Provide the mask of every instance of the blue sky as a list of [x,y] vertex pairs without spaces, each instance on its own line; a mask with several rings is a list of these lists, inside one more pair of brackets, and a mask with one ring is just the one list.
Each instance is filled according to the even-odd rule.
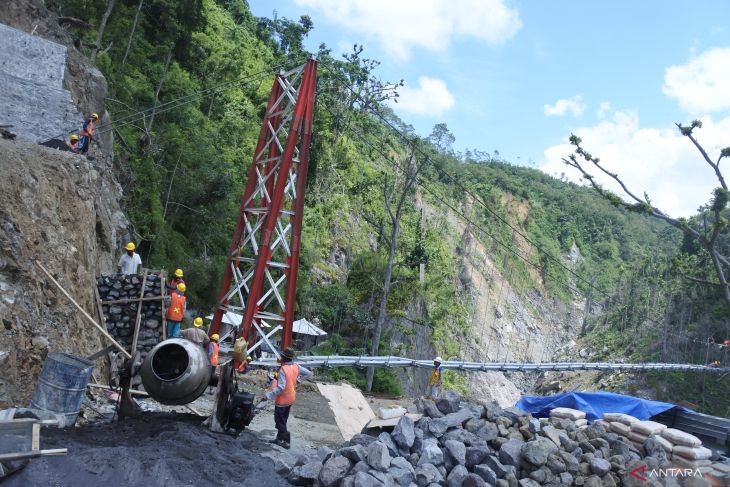
[[354,43],[364,44],[367,56],[382,61],[378,74],[383,80],[406,80],[400,103],[394,107],[399,116],[425,136],[437,122],[445,122],[456,137],[455,149],[497,150],[509,162],[534,165],[551,174],[576,180],[578,175],[559,161],[571,149],[565,145],[571,130],[581,135],[588,149],[622,175],[639,194],[646,190],[656,203],[675,216],[691,214],[717,184],[691,144],[677,134],[673,123],[701,118],[706,125],[697,135],[712,155],[730,142],[730,3],[721,0],[696,2],[662,1],[626,2],[474,0],[285,0],[281,1],[249,0],[254,15],[271,17],[274,9],[282,16],[295,20],[305,13],[313,19],[315,27],[306,44],[314,51],[322,41],[339,53]]

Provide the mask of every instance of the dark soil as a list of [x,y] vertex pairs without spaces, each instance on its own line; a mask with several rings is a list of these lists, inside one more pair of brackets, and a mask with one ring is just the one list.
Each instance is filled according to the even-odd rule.
[[3,487],[50,486],[54,487],[119,486],[194,486],[198,487],[214,485],[239,486],[289,486],[287,482],[275,473],[272,461],[254,452],[272,448],[245,430],[238,438],[211,432],[201,424],[202,419],[196,416],[166,413],[145,413],[143,417],[118,423],[91,425],[63,430],[45,428],[41,435],[41,449],[68,448],[68,456],[47,457],[31,460],[28,466],[2,483]]

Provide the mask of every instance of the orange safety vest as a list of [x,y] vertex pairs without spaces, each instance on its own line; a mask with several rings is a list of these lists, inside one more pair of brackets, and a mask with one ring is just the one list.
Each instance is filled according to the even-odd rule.
[[[283,364],[280,368],[280,374],[284,374],[286,378],[286,386],[282,391],[275,399],[275,404],[279,406],[289,406],[295,402],[296,398],[296,387],[299,374],[299,366],[293,362],[288,364]],[[278,380],[274,380],[272,383],[272,388],[276,388],[278,384]]]
[[219,344],[213,341],[212,340],[209,344],[209,355],[210,361],[212,366],[218,366],[218,360]]
[[170,306],[167,311],[167,319],[173,321],[183,321],[186,300],[185,296],[175,292],[170,294],[171,300]]
[[82,128],[82,135],[85,136],[91,136],[93,135],[94,127],[94,122],[93,118],[90,118],[87,124],[86,128]]

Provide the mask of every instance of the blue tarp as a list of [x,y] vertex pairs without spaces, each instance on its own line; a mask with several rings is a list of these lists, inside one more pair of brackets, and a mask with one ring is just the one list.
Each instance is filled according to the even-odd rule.
[[525,396],[517,402],[516,406],[532,414],[536,417],[548,417],[551,409],[558,407],[566,407],[584,411],[587,419],[591,422],[601,418],[604,413],[625,413],[642,420],[650,419],[651,417],[678,406],[669,403],[640,399],[635,397],[612,393],[602,392],[575,392],[549,396]]

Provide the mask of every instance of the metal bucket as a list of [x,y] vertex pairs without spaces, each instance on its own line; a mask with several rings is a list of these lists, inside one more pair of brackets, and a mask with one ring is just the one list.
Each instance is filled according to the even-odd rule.
[[72,426],[75,422],[84,397],[87,385],[95,363],[68,354],[52,352],[48,354],[31,401],[31,408],[54,414],[59,418],[59,427]]

